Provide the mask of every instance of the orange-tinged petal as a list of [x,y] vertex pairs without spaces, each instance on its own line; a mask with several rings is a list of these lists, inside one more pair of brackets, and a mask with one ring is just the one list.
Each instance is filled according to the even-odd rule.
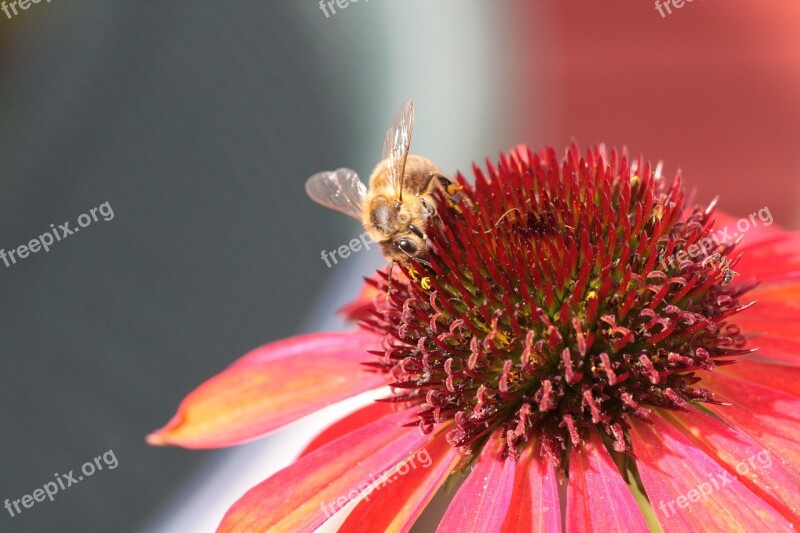
[[486,444],[471,472],[456,493],[438,527],[437,532],[447,533],[478,532],[493,533],[501,528],[509,508],[514,487],[515,463],[511,458],[502,459],[500,456],[505,442],[502,429],[494,433]]
[[339,532],[354,533],[369,533],[377,531],[394,532],[408,532],[416,520],[459,462],[461,458],[456,449],[446,441],[443,434],[439,434],[414,455],[416,467],[410,470],[404,475],[395,474],[393,483],[371,494],[357,505],[340,528]]
[[596,432],[592,429],[589,439],[582,449],[572,449],[569,467],[569,481],[567,489],[566,531],[597,532],[649,532],[647,524],[631,492],[602,442]]
[[521,456],[516,465],[515,482],[509,510],[502,528],[502,533],[527,533],[534,531],[557,533],[562,532],[560,501],[556,477],[552,464],[546,459],[538,455],[538,451],[535,446],[529,445],[523,451]]
[[747,293],[747,297],[756,300],[756,304],[735,316],[730,320],[740,327],[742,332],[750,337],[747,347],[758,347],[755,357],[778,361],[785,364],[800,365],[800,323],[797,319],[800,314],[800,276],[798,279],[764,284]]
[[675,427],[655,413],[648,422],[634,419],[630,434],[641,480],[658,519],[666,531],[791,531],[791,524],[773,508],[749,489],[704,452],[691,443]]
[[[779,281],[767,283],[762,283],[747,294],[760,302],[764,302],[788,304],[791,309],[798,310],[798,302],[800,302],[800,275],[791,275]],[[751,314],[748,310],[741,314]]]
[[367,351],[379,345],[379,338],[373,334],[359,330],[346,333],[323,333],[301,336],[268,344],[250,352],[221,373],[207,381],[186,397],[180,405],[177,413],[165,427],[149,435],[147,440],[150,444],[177,445],[189,448],[212,448],[239,444],[262,436],[322,407],[385,384],[385,379],[382,375],[365,371],[360,363],[371,358]]
[[408,411],[388,415],[360,429],[327,444],[289,466],[248,491],[227,512],[218,529],[219,533],[236,532],[286,531],[291,532],[310,531],[318,527],[349,502],[380,488],[380,475],[423,446],[429,438],[416,427],[401,427],[410,419]]

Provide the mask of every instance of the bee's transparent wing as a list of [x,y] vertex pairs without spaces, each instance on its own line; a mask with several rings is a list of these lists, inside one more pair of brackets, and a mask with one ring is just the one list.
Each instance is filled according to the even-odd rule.
[[305,185],[305,189],[309,197],[316,202],[326,207],[339,211],[361,221],[362,209],[367,193],[367,188],[360,180],[356,172],[346,168],[341,168],[333,171],[320,172],[308,178]]
[[410,144],[413,126],[414,114],[413,103],[410,99],[403,106],[395,117],[392,125],[386,134],[383,150],[383,158],[388,164],[388,178],[389,184],[402,194],[404,171]]

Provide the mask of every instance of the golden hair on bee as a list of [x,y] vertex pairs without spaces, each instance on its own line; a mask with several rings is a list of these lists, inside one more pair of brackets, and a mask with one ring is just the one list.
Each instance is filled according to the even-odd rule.
[[390,261],[408,265],[412,260],[429,265],[425,258],[430,252],[426,231],[429,224],[436,214],[434,195],[439,190],[451,198],[459,188],[450,181],[431,160],[417,155],[409,155],[414,116],[413,102],[409,100],[397,114],[384,139],[383,156],[370,175],[368,187],[363,184],[355,171],[345,168],[315,174],[306,180],[305,189],[310,198],[323,206],[337,210],[361,221],[366,231],[375,242],[379,243],[383,255]]

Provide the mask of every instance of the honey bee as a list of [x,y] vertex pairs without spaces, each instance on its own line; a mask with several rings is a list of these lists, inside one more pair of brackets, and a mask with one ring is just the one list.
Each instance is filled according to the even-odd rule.
[[305,189],[310,198],[323,206],[337,210],[360,221],[371,238],[380,245],[383,255],[390,261],[407,265],[412,259],[429,266],[425,258],[430,252],[426,230],[436,211],[433,195],[438,189],[452,197],[460,187],[453,184],[432,161],[423,157],[409,154],[414,114],[413,103],[410,99],[403,106],[396,116],[385,137],[382,160],[374,169],[369,179],[369,189],[363,184],[355,171],[345,168],[317,173],[306,180]]
[[719,268],[722,274],[722,285],[724,286],[730,284],[735,276],[740,275],[730,268],[730,261],[727,257],[723,257],[718,253],[714,253],[703,261],[703,265],[710,265]]

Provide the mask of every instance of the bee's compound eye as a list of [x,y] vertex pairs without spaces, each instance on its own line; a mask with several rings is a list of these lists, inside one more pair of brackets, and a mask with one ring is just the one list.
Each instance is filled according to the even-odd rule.
[[416,246],[410,241],[406,239],[401,239],[394,244],[405,253],[410,255],[414,255],[417,251]]

